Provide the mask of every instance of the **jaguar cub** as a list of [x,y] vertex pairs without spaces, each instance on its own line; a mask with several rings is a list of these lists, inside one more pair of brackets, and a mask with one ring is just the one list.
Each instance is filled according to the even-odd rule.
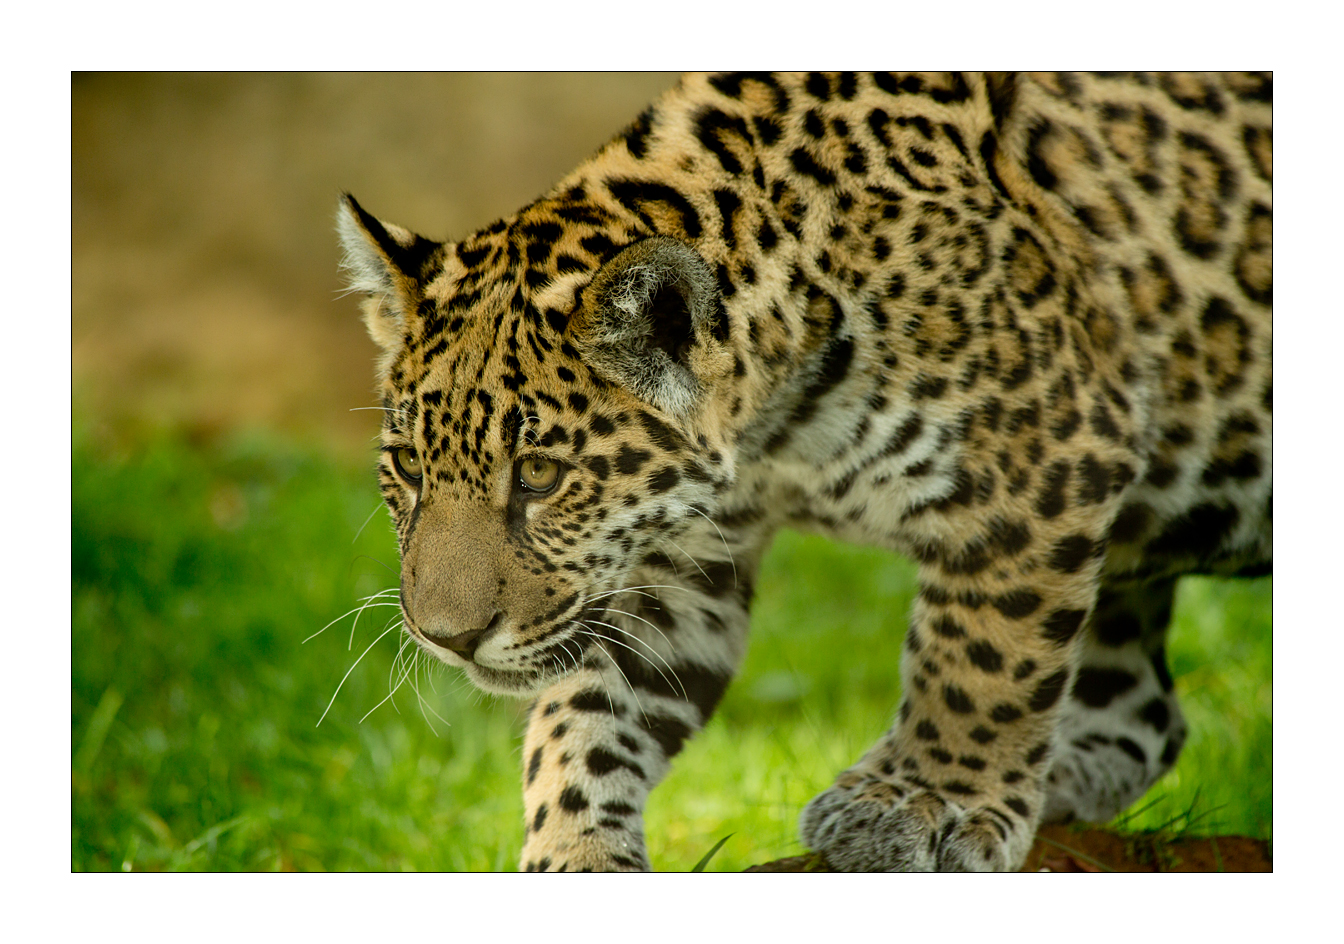
[[488,691],[534,697],[525,740],[526,870],[647,870],[640,810],[674,755],[711,714],[743,657],[755,571],[782,524],[892,549],[918,562],[920,590],[909,618],[895,720],[888,731],[801,814],[802,839],[838,870],[1017,869],[1042,820],[1111,818],[1174,763],[1186,733],[1163,654],[1174,584],[1181,573],[1260,574],[1271,570],[1272,84],[1264,75],[744,74],[688,76],[595,156],[522,211],[456,243],[433,241],[377,219],[346,196],[338,220],[352,287],[367,294],[364,319],[377,345],[384,416],[379,481],[399,534],[404,627],[419,645]]

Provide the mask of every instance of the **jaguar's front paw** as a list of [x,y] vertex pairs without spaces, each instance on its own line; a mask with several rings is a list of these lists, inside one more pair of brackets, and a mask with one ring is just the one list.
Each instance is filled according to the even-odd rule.
[[929,789],[906,790],[894,784],[872,777],[855,778],[842,775],[838,783],[811,800],[801,816],[800,829],[804,842],[837,870],[851,872],[892,871],[1001,871],[1017,869],[1029,849],[1032,830],[992,807],[963,806]]

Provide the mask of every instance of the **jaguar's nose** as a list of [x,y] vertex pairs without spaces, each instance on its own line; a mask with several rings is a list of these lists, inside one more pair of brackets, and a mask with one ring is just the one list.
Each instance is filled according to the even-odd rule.
[[479,628],[455,634],[445,635],[423,630],[425,638],[434,644],[451,651],[468,661],[473,661],[474,654],[480,644],[497,626],[502,618],[497,611],[487,624]]

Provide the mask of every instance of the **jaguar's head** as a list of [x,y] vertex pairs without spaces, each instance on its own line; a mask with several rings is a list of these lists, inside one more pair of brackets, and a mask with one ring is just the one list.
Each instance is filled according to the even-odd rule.
[[438,243],[376,219],[346,196],[338,214],[351,288],[366,295],[363,319],[381,351],[378,378],[383,418],[379,481],[398,533],[401,557],[401,606],[407,630],[424,649],[448,664],[463,666],[473,682],[490,692],[532,694],[592,656],[594,647],[616,644],[603,613],[641,561],[667,552],[667,541],[715,508],[716,495],[732,478],[731,448],[719,417],[733,371],[722,300],[711,270],[692,248],[671,238],[636,234],[612,223],[594,240],[594,225],[573,227],[545,201],[458,244]]

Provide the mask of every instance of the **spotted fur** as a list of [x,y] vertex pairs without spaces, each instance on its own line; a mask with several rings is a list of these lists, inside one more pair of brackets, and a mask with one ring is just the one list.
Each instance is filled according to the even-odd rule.
[[[1162,652],[1175,580],[1182,573],[1265,574],[1271,563],[1272,91],[1261,75],[749,74],[687,77],[599,153],[522,211],[456,243],[437,243],[376,219],[347,197],[339,220],[353,286],[367,293],[366,324],[383,351],[378,369],[385,412],[380,482],[400,535],[404,625],[421,646],[489,691],[534,696],[524,748],[525,870],[646,870],[641,808],[673,756],[713,712],[743,654],[756,567],[777,528],[788,524],[898,551],[919,562],[919,590],[907,631],[899,706],[892,728],[802,813],[802,839],[838,869],[1016,869],[1042,819],[1108,818],[1134,800],[1176,760],[1185,730]],[[523,461],[559,473],[546,491],[519,480]]]

